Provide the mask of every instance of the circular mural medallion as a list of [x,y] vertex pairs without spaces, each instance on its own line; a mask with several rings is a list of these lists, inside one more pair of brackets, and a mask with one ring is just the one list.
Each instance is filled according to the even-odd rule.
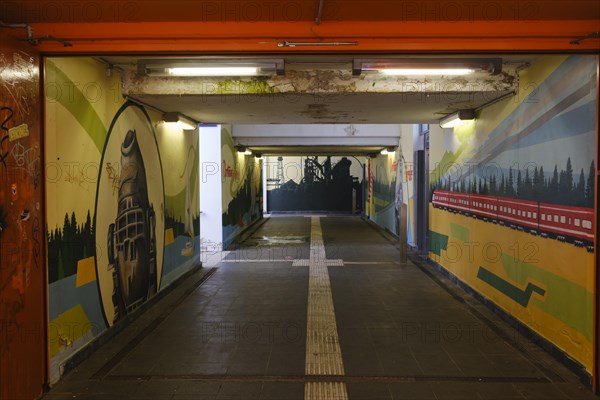
[[143,108],[133,103],[126,103],[116,114],[111,124],[104,147],[99,172],[94,227],[97,252],[96,257],[97,280],[107,325],[111,326],[125,315],[141,305],[158,291],[162,273],[164,246],[164,186],[161,163],[155,134],[149,117]]

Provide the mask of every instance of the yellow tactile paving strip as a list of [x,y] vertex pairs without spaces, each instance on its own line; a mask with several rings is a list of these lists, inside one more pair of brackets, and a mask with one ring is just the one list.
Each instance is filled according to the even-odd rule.
[[[306,362],[305,371],[306,375],[345,375],[336,322],[330,283],[327,267],[326,255],[319,217],[311,217],[311,235],[309,269],[309,283],[307,317]],[[340,382],[306,382],[305,387],[305,399],[321,399],[344,400],[348,398],[345,384]]]
[[339,382],[307,382],[305,385],[305,400],[321,400],[325,399],[330,400],[347,400],[348,398],[346,387],[345,383]]

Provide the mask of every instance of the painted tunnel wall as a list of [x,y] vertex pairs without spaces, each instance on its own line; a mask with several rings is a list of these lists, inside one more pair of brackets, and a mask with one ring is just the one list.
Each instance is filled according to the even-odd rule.
[[401,155],[401,145],[394,152],[386,154],[379,154],[373,158],[369,158],[367,162],[367,178],[368,184],[365,205],[365,215],[378,225],[392,233],[398,236],[399,222],[400,202],[406,202],[404,192],[407,188],[403,184],[404,168],[407,166],[402,162]]
[[[378,154],[375,158],[366,158],[366,176],[367,184],[365,188],[365,215],[378,225],[392,233],[398,235],[399,224],[398,215],[403,208],[406,213],[407,230],[406,237],[408,245],[415,246],[414,234],[415,226],[414,197],[414,166],[413,162],[414,136],[418,131],[418,125],[402,124],[399,129],[401,134],[397,150],[393,153],[385,155]],[[400,200],[406,207],[400,207]]]
[[402,162],[401,169],[402,170],[401,181],[402,200],[405,206],[407,226],[407,243],[410,247],[415,245],[414,231],[415,227],[414,196],[415,192],[414,187],[414,156],[413,147],[414,135],[418,125],[406,125],[401,125],[401,133],[399,153]]
[[120,93],[120,77],[115,73],[107,78],[105,66],[91,58],[48,58],[45,65],[46,125],[45,155],[46,159],[47,226],[49,302],[48,341],[51,381],[56,382],[62,374],[65,361],[97,336],[114,325],[176,279],[199,263],[199,152],[197,131],[185,131],[175,126],[161,122],[161,115],[123,99]]
[[40,120],[41,119],[39,57],[29,44],[12,42],[4,37],[4,31],[0,29],[0,345],[0,399],[31,399],[40,397],[46,380],[45,333],[45,290],[46,280],[44,256],[43,221],[43,174]]
[[396,225],[397,216],[396,203],[396,185],[398,173],[398,150],[397,152],[385,155],[377,155],[377,157],[369,159],[368,165],[369,195],[367,201],[367,214],[370,219],[385,229],[395,234],[398,234],[398,228]]
[[237,151],[232,138],[230,125],[221,125],[221,153],[222,163],[221,167],[222,185],[222,222],[223,236],[222,248],[225,249],[232,244],[234,240],[252,224],[263,217],[262,159],[258,159],[253,155],[246,155]]
[[434,192],[429,207],[430,258],[581,364],[590,375],[593,369],[594,329],[594,188],[596,136],[597,94],[596,84],[597,58],[593,56],[546,56],[538,59],[520,73],[519,91],[516,96],[482,110],[477,119],[463,127],[445,130],[443,135],[431,135],[430,165],[436,166],[429,177]]

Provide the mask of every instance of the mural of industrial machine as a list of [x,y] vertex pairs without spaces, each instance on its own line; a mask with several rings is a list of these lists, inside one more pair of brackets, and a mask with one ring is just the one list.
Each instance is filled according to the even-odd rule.
[[126,135],[121,146],[121,169],[118,196],[118,209],[115,222],[110,224],[108,231],[108,271],[112,272],[114,288],[112,299],[115,309],[113,322],[117,320],[143,303],[157,292],[156,239],[155,235],[156,219],[153,206],[149,201],[146,173],[140,148],[137,139],[135,130],[129,130]]
[[[352,161],[343,156],[337,163],[332,164],[331,156],[327,156],[324,162],[319,162],[319,156],[304,158],[304,171],[303,178],[299,184],[290,179],[278,187],[267,192],[268,199],[267,203],[269,211],[323,211],[351,213],[361,211],[356,208],[361,206],[362,186],[358,178],[351,175],[350,170]],[[282,163],[283,159],[279,157],[277,163]],[[278,166],[278,171],[283,170],[282,166]]]

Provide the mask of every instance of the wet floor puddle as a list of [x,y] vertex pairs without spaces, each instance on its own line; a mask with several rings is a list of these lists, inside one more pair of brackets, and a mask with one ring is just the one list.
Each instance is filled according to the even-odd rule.
[[251,244],[257,246],[268,246],[281,245],[298,244],[302,244],[309,243],[311,237],[307,236],[254,236],[246,241],[247,244]]

